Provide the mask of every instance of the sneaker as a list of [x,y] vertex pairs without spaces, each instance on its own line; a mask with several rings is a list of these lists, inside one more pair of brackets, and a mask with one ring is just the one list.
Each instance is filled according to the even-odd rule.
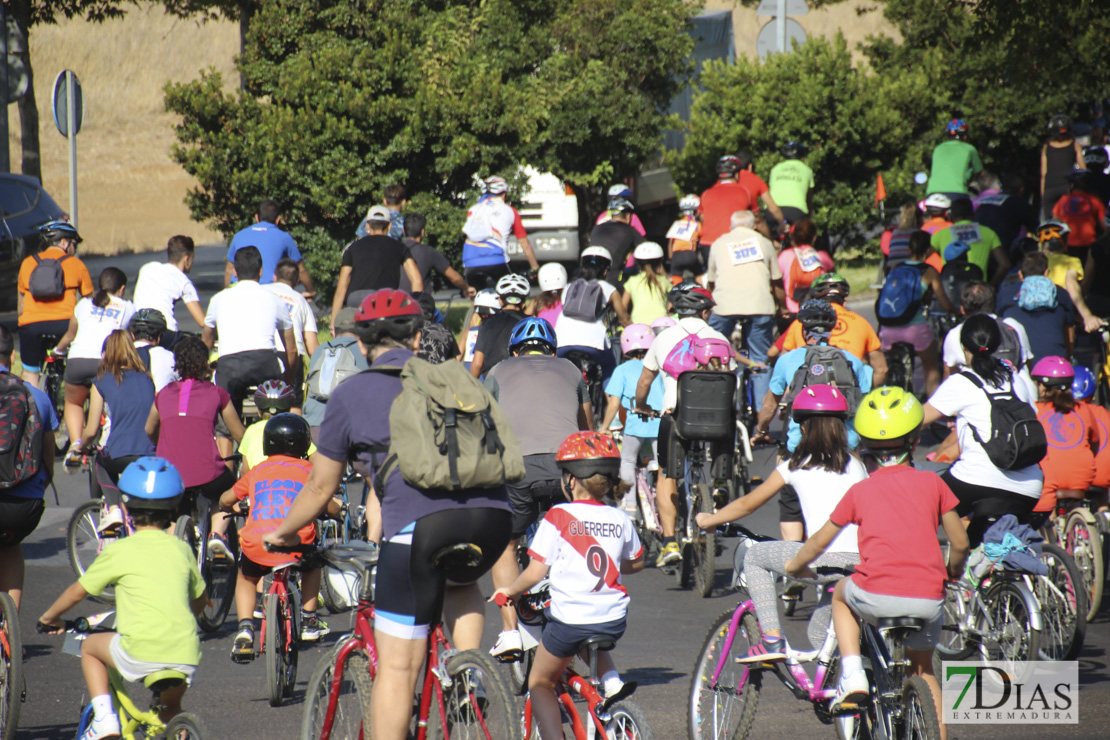
[[656,562],[656,567],[660,568],[680,562],[682,559],[680,548],[676,542],[668,542],[661,550]]
[[494,646],[489,652],[492,656],[504,662],[511,662],[519,659],[523,652],[523,645],[521,636],[518,630],[506,630],[501,631]]
[[121,728],[118,717],[114,714],[101,718],[93,717],[85,732],[81,734],[79,740],[102,740],[106,738],[118,738],[121,734]]
[[104,534],[106,531],[120,527],[123,523],[123,517],[121,509],[117,507],[111,507],[108,511],[101,519],[97,529],[98,534]]
[[208,540],[207,553],[209,558],[215,560],[233,560],[234,556],[228,547],[226,542],[223,536],[217,533],[211,533]]
[[302,617],[302,624],[301,639],[304,641],[316,641],[330,633],[330,629],[328,625],[314,613],[307,614]]
[[235,636],[231,656],[232,660],[239,663],[244,663],[252,661],[255,657],[254,644],[254,634],[253,630],[247,629],[243,629]]
[[830,713],[835,714],[850,714],[858,712],[861,705],[866,703],[869,697],[869,685],[865,673],[858,670],[841,677],[837,693],[830,706]]
[[65,472],[69,474],[77,474],[80,470],[83,464],[83,455],[78,451],[71,447],[67,452],[63,463]]
[[759,642],[751,646],[745,655],[737,658],[735,662],[744,664],[753,663],[764,663],[779,662],[787,660],[786,645],[784,638],[771,639],[764,637]]
[[263,594],[259,594],[257,598],[255,607],[252,615],[254,619],[259,620],[263,619],[265,606]]

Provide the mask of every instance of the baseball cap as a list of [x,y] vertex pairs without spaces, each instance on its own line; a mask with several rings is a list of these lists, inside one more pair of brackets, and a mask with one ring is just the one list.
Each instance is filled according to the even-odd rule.
[[353,332],[355,328],[355,319],[356,309],[353,307],[345,307],[338,313],[332,329],[336,332]]
[[368,212],[367,220],[372,221],[378,221],[391,222],[391,215],[389,211],[385,206],[377,205],[370,208]]
[[662,259],[664,255],[661,245],[655,242],[645,241],[636,247],[633,253],[634,260],[651,260]]

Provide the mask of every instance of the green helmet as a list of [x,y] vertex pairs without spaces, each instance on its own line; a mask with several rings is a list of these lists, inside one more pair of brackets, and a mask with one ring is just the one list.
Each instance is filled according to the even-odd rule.
[[810,287],[810,299],[820,298],[830,302],[842,303],[850,295],[850,287],[848,281],[837,272],[829,272],[821,275],[814,279]]

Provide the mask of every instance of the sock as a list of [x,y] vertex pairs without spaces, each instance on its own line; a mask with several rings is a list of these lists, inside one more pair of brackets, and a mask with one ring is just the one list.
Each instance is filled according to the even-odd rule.
[[102,720],[113,715],[113,710],[111,697],[109,693],[91,698],[91,703],[93,707],[94,718],[98,720]]
[[246,630],[252,633],[252,636],[254,631],[254,627],[252,619],[245,619],[239,621],[238,628],[241,631]]
[[611,696],[618,692],[624,685],[617,670],[606,671],[602,676],[603,693],[607,696]]
[[302,609],[302,620],[309,620],[315,618],[316,614],[315,611],[310,612]]
[[842,677],[863,670],[862,657],[858,655],[852,656],[841,656],[841,673]]
[[664,545],[676,543],[676,539],[673,535],[669,537],[664,537],[663,540]]
[[771,643],[782,642],[784,639],[781,634],[777,636],[772,636],[764,635],[762,640],[766,643]]

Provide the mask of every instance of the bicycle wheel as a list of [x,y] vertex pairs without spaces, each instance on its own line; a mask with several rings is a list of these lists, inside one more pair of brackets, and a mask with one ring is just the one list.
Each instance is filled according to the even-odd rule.
[[[753,613],[745,613],[739,623],[728,652],[724,652],[735,610],[731,609],[722,613],[715,621],[709,631],[695,663],[689,696],[688,727],[690,740],[744,740],[750,731],[755,716],[763,672],[735,662],[735,658],[746,654],[747,650],[760,639],[760,629]],[[712,677],[719,668],[720,672],[715,682]]]
[[[71,567],[77,577],[82,576],[104,546],[104,541],[98,532],[102,507],[101,501],[87,501],[75,509],[67,525],[67,548]],[[114,603],[114,587],[108,586],[99,596],[90,597],[105,604]]]
[[971,586],[962,580],[957,584],[950,584],[945,590],[942,618],[942,629],[936,649],[937,655],[944,660],[965,660],[975,652],[976,646],[972,641],[968,640],[962,628],[967,607],[961,596],[960,590],[965,588],[970,590]]
[[11,597],[6,592],[0,592],[0,740],[14,740],[18,726],[24,691],[22,644],[16,607]]
[[198,716],[184,712],[175,716],[167,725],[163,736],[168,740],[201,740],[206,736],[211,737]]
[[446,671],[450,681],[443,689],[444,716],[439,715],[439,703],[433,696],[428,719],[428,739],[449,738],[453,740],[468,740],[472,739],[495,740],[502,738],[519,740],[522,732],[521,717],[497,666],[489,655],[480,650],[467,650],[453,656],[446,662]]
[[902,732],[899,736],[907,740],[939,740],[941,736],[936,704],[932,692],[924,679],[919,676],[915,676],[908,679],[903,687],[902,696]]
[[1093,521],[1089,521],[1083,510],[1076,510],[1068,515],[1065,525],[1065,549],[1073,558],[1081,573],[1087,594],[1088,606],[1085,616],[1088,622],[1097,615],[1101,604],[1104,580],[1104,568],[1101,539],[1097,526]]
[[653,734],[646,716],[641,708],[632,702],[624,701],[614,704],[610,709],[610,720],[605,724],[606,740],[653,740]]
[[284,654],[286,650],[285,625],[286,614],[279,604],[279,596],[268,593],[265,597],[264,650],[266,657],[267,698],[271,706],[276,707],[281,705],[284,694],[285,661]]
[[535,656],[535,649],[523,651],[520,660],[507,664],[509,670],[510,688],[512,693],[517,696],[522,696],[526,694],[528,689],[528,679]]
[[1083,646],[1086,630],[1086,596],[1080,572],[1074,561],[1061,547],[1045,543],[1042,547],[1042,560],[1049,569],[1048,575],[1035,577],[1033,581],[1034,592],[1041,609],[1044,634],[1039,654],[1042,660],[1075,660]]
[[1035,599],[1023,584],[1010,581],[999,581],[990,585],[983,596],[985,616],[989,618],[991,629],[984,629],[981,648],[982,656],[988,660],[1001,661],[1009,664],[1009,672],[1016,676],[1023,676],[1028,662],[1038,659],[1041,642],[1041,631],[1033,629],[1030,601],[1035,607]]
[[[696,591],[704,598],[709,596],[713,589],[715,575],[716,551],[716,537],[714,531],[695,531],[695,541],[690,549],[693,556],[692,568],[694,577]],[[698,483],[695,488],[695,497],[699,513],[713,513],[713,501],[711,492],[707,483]]]
[[188,544],[195,556],[198,550],[198,535],[196,526],[192,517],[188,515],[182,515],[176,520],[173,531],[174,536]]
[[326,721],[329,698],[336,667],[336,657],[341,644],[334,650],[320,658],[309,680],[305,696],[305,709],[302,720],[300,740],[320,740],[326,727],[331,729],[329,737],[335,740],[361,740],[370,736],[369,725],[372,683],[369,658],[363,650],[355,649],[348,655],[343,667],[343,675],[338,689],[336,706],[330,724]]

